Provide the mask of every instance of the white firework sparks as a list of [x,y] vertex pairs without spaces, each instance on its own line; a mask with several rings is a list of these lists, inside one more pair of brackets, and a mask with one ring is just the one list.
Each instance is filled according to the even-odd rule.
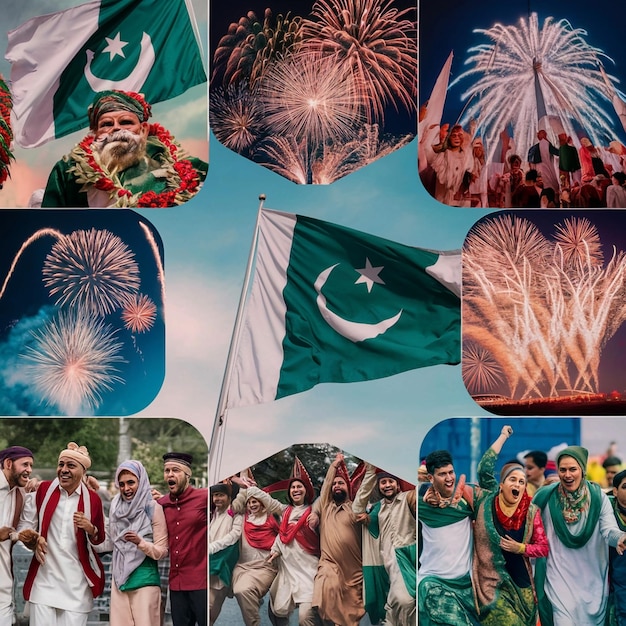
[[124,306],[138,290],[140,285],[139,268],[134,254],[120,238],[109,231],[93,229],[89,230],[78,230],[59,239],[54,245],[45,260],[43,270],[44,285],[49,288],[50,297],[56,297],[56,305],[78,307],[90,313],[104,316]]
[[471,87],[462,94],[462,99],[469,99],[471,103],[463,116],[463,124],[474,118],[478,123],[478,130],[485,138],[489,153],[493,153],[500,133],[510,124],[513,129],[513,136],[521,154],[536,142],[536,135],[539,118],[545,115],[559,117],[566,134],[575,136],[574,123],[583,128],[595,145],[615,138],[612,119],[602,106],[611,99],[607,94],[607,86],[600,70],[602,58],[610,60],[602,50],[591,46],[585,41],[586,30],[572,27],[567,20],[547,17],[540,29],[537,14],[533,12],[527,22],[523,17],[516,26],[497,24],[488,29],[478,29],[474,31],[488,37],[493,43],[479,45],[470,49],[466,65],[471,66],[450,85],[473,80]]
[[37,392],[47,404],[68,415],[93,412],[101,404],[103,393],[112,390],[114,384],[124,382],[119,376],[116,364],[125,362],[121,354],[123,344],[116,340],[115,331],[101,320],[82,311],[61,312],[41,330],[33,332],[34,342],[32,346],[28,346],[23,357],[26,364],[25,369]]
[[354,137],[355,131],[362,123],[360,102],[357,97],[353,75],[347,64],[338,62],[334,57],[323,57],[318,53],[297,53],[289,56],[268,69],[259,86],[259,99],[262,104],[265,122],[272,135],[295,137],[298,141],[304,139],[315,147],[328,140],[347,141]]
[[552,242],[544,237],[529,220],[509,215],[500,216],[482,221],[468,234],[463,251],[463,339],[487,351],[500,367],[512,398],[555,397],[561,389],[598,393],[600,359],[604,346],[626,320],[626,254],[615,251],[609,261],[603,264],[597,229],[586,218],[571,218],[558,227]]

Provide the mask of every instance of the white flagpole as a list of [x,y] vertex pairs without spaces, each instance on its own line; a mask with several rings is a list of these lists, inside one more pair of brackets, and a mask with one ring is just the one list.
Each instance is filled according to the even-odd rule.
[[255,258],[260,227],[260,220],[264,202],[266,198],[265,194],[259,194],[259,206],[244,279],[243,283],[227,358],[224,375],[220,391],[209,447],[209,478],[211,483],[221,480],[220,472],[227,415],[226,405],[231,377],[234,365],[234,360],[237,355],[245,306]]

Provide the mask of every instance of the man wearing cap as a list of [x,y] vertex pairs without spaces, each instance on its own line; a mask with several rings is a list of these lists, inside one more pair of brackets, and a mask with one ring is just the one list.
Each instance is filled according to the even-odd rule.
[[[620,556],[626,548],[626,534],[618,528],[610,502],[598,485],[585,479],[588,457],[588,450],[579,446],[569,446],[558,453],[556,460],[560,482],[541,488],[532,500],[540,508],[550,547],[548,558],[536,560],[540,618],[542,624],[552,624],[556,626],[587,625],[602,626],[605,622],[608,594],[609,546],[615,547]],[[541,589],[546,593],[542,598]]]
[[103,592],[105,579],[103,567],[92,546],[103,542],[105,538],[104,517],[101,501],[98,495],[87,487],[84,476],[92,463],[87,448],[71,442],[59,455],[56,480],[42,482],[36,493],[36,518],[31,520],[31,530],[25,530],[19,533],[19,538],[29,548],[35,552],[24,585],[24,598],[30,602],[30,626],[85,626],[93,604],[93,599]]
[[621,471],[622,467],[622,462],[619,457],[613,455],[609,456],[603,461],[602,466],[605,471],[606,491],[607,495],[611,495],[613,492],[613,479],[617,473]]
[[27,501],[32,500],[25,492],[25,487],[31,475],[33,466],[33,455],[31,451],[21,446],[13,446],[0,451],[0,517],[0,626],[13,626],[13,590],[12,547],[18,537],[16,530],[20,529],[19,524],[21,515]]
[[232,596],[232,574],[239,556],[239,540],[241,536],[243,527],[243,514],[235,513],[230,507],[232,500],[232,484],[219,483],[210,487],[212,506],[212,512],[209,526],[210,586],[210,624],[213,625],[219,616],[223,603],[227,596]]
[[207,164],[199,159],[185,156],[180,146],[165,128],[157,124],[149,124],[151,108],[141,94],[114,90],[98,92],[88,109],[89,133],[69,154],[55,164],[48,180],[42,202],[43,208],[88,207],[164,207],[182,204],[196,194],[207,173]]
[[164,467],[164,480],[168,487],[169,493],[159,498],[158,502],[163,507],[168,531],[170,562],[169,585],[173,626],[207,625],[207,555],[208,489],[195,489],[190,483],[191,475],[192,455],[180,452],[170,452],[163,455]]
[[363,579],[361,549],[361,532],[356,515],[352,510],[352,499],[350,493],[350,481],[343,454],[338,453],[328,469],[320,494],[313,507],[320,517],[319,529],[321,554],[314,582],[313,603],[324,625],[358,626],[365,612],[362,593]]
[[386,472],[376,472],[376,468],[368,463],[363,481],[356,494],[353,510],[357,515],[364,512],[363,503],[368,501],[376,486],[381,497],[369,512],[368,530],[371,535],[379,538],[380,554],[389,579],[389,588],[385,604],[385,623],[390,626],[399,626],[416,623],[416,489],[402,491],[399,479],[393,475]]

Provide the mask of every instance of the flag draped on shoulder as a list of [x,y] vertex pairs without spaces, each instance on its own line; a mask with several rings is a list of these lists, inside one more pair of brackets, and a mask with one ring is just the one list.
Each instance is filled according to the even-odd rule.
[[96,92],[113,89],[143,93],[148,101],[155,103],[175,97],[195,85],[207,82],[195,29],[195,20],[185,0],[93,0],[60,12],[33,18],[8,34],[8,44],[5,58],[12,64],[10,80],[14,103],[13,114],[15,140],[22,148],[34,147],[88,126],[87,109]]
[[307,390],[321,382],[354,382],[385,377],[411,369],[438,364],[457,364],[460,360],[460,252],[434,252],[404,245],[334,224],[307,217],[263,209],[260,218],[254,280],[246,306],[231,378],[228,386],[226,407],[235,407],[265,402]]

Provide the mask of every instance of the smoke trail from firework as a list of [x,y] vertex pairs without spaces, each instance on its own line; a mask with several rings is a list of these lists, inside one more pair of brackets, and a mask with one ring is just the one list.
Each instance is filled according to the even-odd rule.
[[29,237],[22,245],[16,254],[12,262],[4,282],[0,291],[0,300],[4,294],[10,279],[12,276],[19,260],[21,256],[28,246],[35,241],[36,241],[44,236],[52,236],[58,239],[62,238],[64,236],[60,231],[50,228],[44,228],[39,230]]
[[105,315],[125,305],[138,290],[140,285],[139,268],[133,253],[120,238],[109,231],[92,229],[88,230],[78,230],[60,239],[54,245],[45,260],[43,270],[44,285],[49,288],[50,297],[57,297],[56,304],[82,308],[87,312],[99,315]]
[[597,392],[599,388],[599,368],[602,349],[626,319],[626,254],[616,252],[604,266],[597,231],[585,218],[570,218],[557,226],[553,242],[548,241],[529,220],[507,215],[502,215],[482,222],[468,234],[463,251],[464,291],[463,296],[463,339],[486,350],[500,366],[512,398],[556,396],[561,391]]
[[113,389],[113,384],[124,382],[117,374],[116,364],[124,362],[121,352],[123,345],[116,340],[115,331],[101,320],[81,310],[75,310],[68,312],[62,312],[46,324],[42,330],[33,332],[34,343],[26,348],[26,352],[22,357],[25,363],[25,369],[36,390],[45,402],[68,415],[74,415],[84,412],[88,413],[98,408],[102,400],[102,394]]
[[[510,123],[513,128],[513,136],[521,154],[536,142],[538,120],[545,114],[559,116],[567,135],[576,136],[573,124],[574,120],[585,129],[595,145],[614,138],[613,121],[602,105],[609,100],[605,83],[599,68],[600,57],[609,58],[599,49],[591,46],[585,41],[586,31],[573,28],[567,20],[547,17],[540,29],[537,14],[533,13],[527,22],[523,17],[516,26],[497,24],[488,29],[477,29],[473,31],[486,36],[492,43],[479,45],[470,49],[466,64],[471,67],[451,83],[451,87],[463,81],[474,80],[471,86],[461,97],[471,102],[463,117],[463,123],[474,118],[491,154],[497,143],[499,135]],[[536,80],[545,104],[545,112],[538,106]]]
[[157,268],[159,282],[161,289],[161,302],[165,304],[165,284],[164,269],[159,249],[157,243],[151,230],[147,225],[140,221],[139,225],[143,231],[153,253],[153,254]]
[[143,294],[135,296],[131,302],[125,306],[122,312],[121,318],[124,323],[125,327],[133,333],[144,333],[151,329],[156,319],[157,309],[156,304],[146,295]]

